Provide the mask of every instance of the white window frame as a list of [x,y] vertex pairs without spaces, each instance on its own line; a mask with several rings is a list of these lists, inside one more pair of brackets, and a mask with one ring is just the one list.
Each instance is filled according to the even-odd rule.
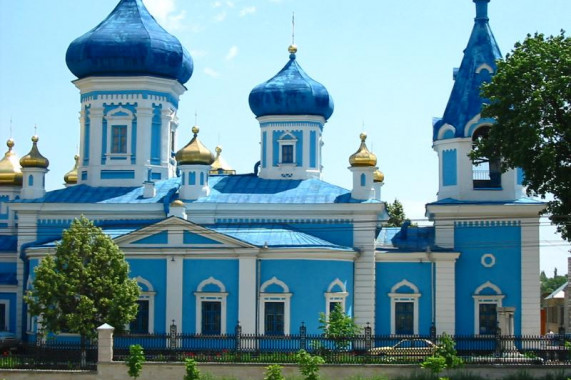
[[[133,113],[129,110],[123,107],[119,107],[109,112],[105,117],[107,124],[107,145],[106,156],[107,160],[106,163],[112,165],[130,165],[130,162],[125,162],[131,157],[132,123],[134,117]],[[122,126],[126,125],[126,153],[111,153],[113,137],[112,131],[114,126]],[[111,160],[111,157],[125,157],[125,160]],[[129,115],[113,116],[118,113],[125,113]]]
[[[197,289],[194,293],[196,300],[196,305],[195,318],[196,322],[195,327],[196,334],[202,334],[202,303],[216,301],[221,303],[221,335],[227,334],[227,294],[225,286],[222,282],[211,276],[207,279],[203,280],[197,287]],[[212,284],[218,286],[220,292],[204,292],[203,290],[206,286]]]
[[[413,302],[413,335],[419,335],[419,299],[422,295],[417,286],[405,279],[392,286],[391,291],[388,295],[391,300],[390,322],[391,324],[391,335],[396,335],[396,302]],[[414,293],[400,293],[396,292],[402,287],[408,287],[412,289]]]
[[[346,311],[346,299],[348,295],[345,284],[337,277],[334,281],[332,281],[328,287],[327,292],[324,293],[325,299],[325,312],[326,320],[329,320],[330,308],[331,303],[340,303],[344,314]],[[333,291],[334,287],[339,287],[340,291]]]
[[[296,157],[296,153],[297,139],[292,133],[288,131],[281,135],[278,140],[279,148],[279,156],[278,162],[279,166],[297,166]],[[283,154],[282,150],[284,145],[290,145],[293,147],[292,158],[292,162],[288,163],[282,163]]]
[[[284,335],[290,335],[290,323],[291,301],[292,292],[291,294],[289,288],[285,283],[274,276],[269,280],[265,281],[260,288],[259,303],[259,331],[263,334],[265,334],[265,302],[284,302]],[[280,286],[284,292],[276,293],[264,292],[269,286],[274,284]]]
[[[502,307],[502,303],[505,296],[499,287],[491,282],[487,281],[478,287],[475,291],[473,296],[474,302],[474,335],[478,335],[485,336],[490,334],[481,335],[479,331],[480,327],[480,321],[479,304],[496,304],[496,310],[501,307]],[[490,288],[497,293],[494,295],[482,295],[480,294],[485,288]]]
[[134,277],[137,282],[143,285],[147,288],[147,291],[141,291],[138,300],[145,300],[149,302],[148,330],[149,334],[153,334],[154,330],[155,308],[155,297],[156,293],[154,290],[154,288],[150,282],[141,276]]

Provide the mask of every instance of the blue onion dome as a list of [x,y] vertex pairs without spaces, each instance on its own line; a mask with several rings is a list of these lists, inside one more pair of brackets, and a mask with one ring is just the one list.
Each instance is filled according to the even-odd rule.
[[334,108],[333,100],[325,87],[321,84],[308,76],[296,61],[297,46],[291,45],[288,50],[290,54],[289,62],[285,65],[281,71],[272,78],[267,81],[256,86],[251,92],[249,96],[249,104],[252,111],[257,117],[272,115],[316,115],[324,117],[326,121],[332,115]]
[[193,61],[188,51],[183,47],[178,39],[164,30],[151,15],[144,5],[142,0],[121,0],[109,16],[93,29],[73,41],[68,48],[66,55],[66,63],[71,72],[80,79],[91,76],[154,76],[178,80],[182,84],[186,83],[191,77],[193,70]]

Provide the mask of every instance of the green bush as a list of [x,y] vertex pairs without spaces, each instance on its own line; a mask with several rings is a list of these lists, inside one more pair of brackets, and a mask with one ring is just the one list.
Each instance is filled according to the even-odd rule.
[[188,359],[185,359],[185,365],[186,375],[184,376],[184,380],[199,380],[200,378],[200,372],[198,368],[197,369],[197,365],[196,361],[190,358],[186,358]]
[[128,373],[130,377],[137,379],[140,375],[142,371],[142,367],[144,360],[145,362],[145,357],[143,351],[143,347],[137,344],[135,345],[129,345],[129,354],[126,361],[126,365],[128,366]]
[[275,365],[269,365],[266,369],[264,380],[285,380],[284,376],[282,374],[282,369],[283,367],[277,364],[273,364]]
[[305,380],[319,380],[319,365],[324,364],[324,359],[319,356],[313,356],[302,349],[296,353],[296,360],[299,366],[300,372],[304,376]]

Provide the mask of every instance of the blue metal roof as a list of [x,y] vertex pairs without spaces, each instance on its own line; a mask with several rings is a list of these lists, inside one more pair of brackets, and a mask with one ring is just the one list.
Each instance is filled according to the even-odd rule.
[[442,199],[434,202],[429,203],[426,205],[507,205],[511,204],[522,205],[527,204],[534,205],[538,205],[545,204],[545,202],[539,201],[531,198],[523,197],[518,199],[509,201],[480,201],[460,200],[449,198]]
[[324,86],[307,75],[297,62],[295,53],[291,53],[289,62],[285,65],[279,73],[267,81],[256,86],[251,92],[249,96],[249,104],[252,111],[257,117],[268,115],[316,115],[323,116],[326,120],[332,115],[334,107],[333,100]]
[[434,237],[435,231],[433,226],[427,226],[417,227],[415,226],[411,227],[410,222],[406,222],[400,227],[383,227],[380,232],[377,238],[377,242],[380,246],[387,247],[392,247],[396,248],[400,251],[416,251],[414,252],[425,251],[429,246],[431,250],[440,250],[434,246]]
[[145,7],[142,0],[122,0],[106,19],[94,28],[71,43],[66,54],[66,62],[70,71],[80,79],[89,76],[134,76],[147,75],[163,77],[178,80],[182,85],[191,77],[193,70],[193,62],[190,55],[177,38],[167,32],[158,24]]
[[480,88],[482,84],[491,80],[492,73],[485,69],[477,71],[482,65],[486,64],[496,71],[496,65],[495,61],[502,58],[500,50],[488,22],[487,8],[489,0],[473,0],[476,4],[476,13],[475,23],[460,67],[455,75],[455,82],[446,108],[443,117],[435,122],[433,128],[433,140],[437,140],[440,128],[447,123],[456,128],[454,137],[466,137],[464,128],[468,122],[481,112],[482,106],[487,100],[480,98]]
[[267,246],[268,247],[287,247],[298,248],[302,247],[311,248],[325,248],[347,250],[353,250],[352,248],[341,246],[311,235],[293,229],[289,226],[282,224],[271,224],[224,224],[208,225],[204,226],[214,231],[234,238],[259,247]]
[[0,252],[16,252],[17,248],[17,236],[5,235],[0,235]]

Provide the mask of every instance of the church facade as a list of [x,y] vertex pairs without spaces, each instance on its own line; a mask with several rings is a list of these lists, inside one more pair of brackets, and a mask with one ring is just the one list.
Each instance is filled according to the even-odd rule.
[[193,59],[179,41],[159,26],[140,0],[122,0],[104,21],[69,45],[66,60],[80,94],[80,141],[75,166],[65,177],[66,188],[46,192],[43,182],[50,162],[40,153],[41,141],[34,135],[30,152],[18,159],[11,138],[0,168],[0,325],[24,338],[37,332],[37,320],[29,316],[22,296],[32,285],[34,270],[44,256],[53,254],[64,229],[76,218],[84,214],[114,240],[125,253],[132,275],[141,287],[138,318],[129,326],[133,333],[162,333],[174,322],[182,332],[216,335],[230,333],[239,322],[244,333],[283,335],[296,333],[303,322],[310,333],[318,333],[318,313],[328,313],[338,303],[360,326],[370,325],[374,334],[428,334],[434,327],[438,333],[493,335],[499,325],[506,334],[538,334],[540,326],[539,301],[539,216],[544,204],[524,197],[521,170],[501,173],[494,161],[472,162],[467,156],[475,139],[484,137],[494,121],[479,117],[484,100],[479,97],[479,86],[491,78],[501,55],[488,23],[488,0],[475,0],[477,17],[443,117],[433,124],[433,147],[439,158],[439,197],[425,206],[431,227],[384,228],[388,216],[380,192],[385,178],[377,166],[377,156],[367,148],[365,133],[355,140],[356,152],[348,158],[354,183],[349,190],[321,180],[323,128],[335,108],[326,87],[311,78],[298,64],[295,45],[289,47],[289,59],[279,73],[251,90],[249,104],[260,125],[260,159],[253,173],[237,174],[224,160],[218,147],[215,155],[199,140],[200,128],[193,127],[193,139],[177,151],[178,103],[193,70]]

